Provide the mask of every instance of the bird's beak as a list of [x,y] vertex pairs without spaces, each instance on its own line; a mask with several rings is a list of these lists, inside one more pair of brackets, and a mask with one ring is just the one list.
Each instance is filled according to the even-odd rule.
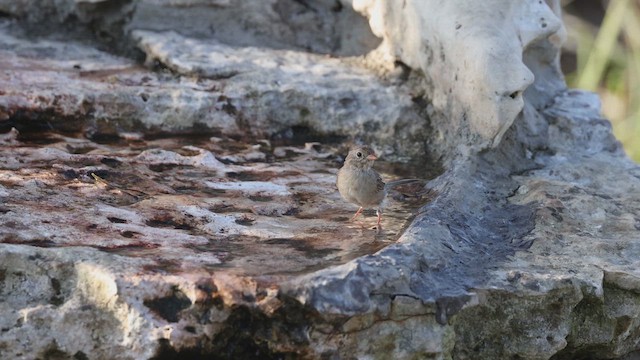
[[370,160],[376,160],[378,159],[376,155],[372,154],[371,154],[367,156],[367,159]]

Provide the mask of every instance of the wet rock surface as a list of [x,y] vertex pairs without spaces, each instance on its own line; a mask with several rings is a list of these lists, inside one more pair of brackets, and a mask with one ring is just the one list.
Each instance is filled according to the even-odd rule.
[[110,144],[98,144],[88,140],[44,133],[23,142],[20,135],[15,131],[7,135],[2,151],[2,173],[0,177],[5,193],[2,234],[3,242],[44,247],[90,246],[104,252],[127,257],[155,259],[157,272],[168,273],[198,269],[218,270],[245,275],[270,275],[298,273],[347,261],[362,255],[375,252],[398,237],[405,223],[413,217],[416,209],[427,200],[426,193],[419,183],[402,187],[406,195],[397,192],[396,201],[391,200],[386,208],[382,231],[378,233],[371,217],[352,223],[348,221],[355,208],[341,199],[335,188],[335,175],[341,159],[336,148],[315,143],[305,146],[273,146],[267,141],[252,145],[230,139],[166,138],[146,141],[136,140]]
[[[0,1],[0,66],[0,357],[15,359],[255,359],[307,358],[312,359],[388,358],[526,359],[634,358],[640,348],[640,168],[624,156],[593,94],[565,89],[554,62],[556,45],[536,38],[522,55],[536,82],[522,93],[523,110],[491,150],[466,147],[473,134],[460,135],[456,123],[433,107],[427,95],[447,82],[431,82],[406,66],[373,61],[375,43],[347,2],[241,1],[60,1],[51,6],[35,6],[33,1]],[[375,163],[385,179],[414,177],[433,180],[392,193],[383,220],[383,233],[377,233],[372,212],[354,224],[347,221],[356,209],[340,199],[333,182],[350,141],[371,143],[386,162]],[[329,36],[331,27],[355,31]],[[529,5],[547,11],[544,2]]]
[[[85,354],[91,358],[113,358],[114,353],[123,352],[122,358],[145,358],[187,347],[198,353],[214,351],[202,343],[202,336],[228,336],[224,333],[253,320],[255,303],[264,303],[265,312],[288,311],[289,307],[302,308],[300,304],[284,307],[278,293],[282,281],[373,253],[396,241],[419,207],[433,195],[424,191],[423,184],[406,184],[389,195],[380,233],[376,230],[376,215],[368,212],[357,222],[348,222],[356,208],[340,199],[335,186],[335,175],[345,147],[315,143],[276,146],[267,141],[251,144],[227,138],[193,138],[125,139],[112,143],[99,143],[49,132],[21,134],[15,129],[2,136],[0,186],[3,203],[0,230],[2,257],[3,357],[33,356],[35,347],[42,354],[57,353],[69,355]],[[401,164],[381,162],[377,165],[385,178],[399,173],[412,177],[435,176],[427,171]],[[254,334],[248,332],[237,339],[218,339],[216,347],[241,346],[240,353],[228,349],[230,357],[249,356],[246,348]],[[200,323],[225,322],[230,330],[218,331]],[[161,341],[165,333],[186,341],[183,345]],[[211,310],[216,321],[199,319]],[[55,333],[73,336],[63,341]],[[115,329],[134,327],[125,334]],[[129,345],[120,343],[133,336]],[[263,352],[271,352],[265,342]]]

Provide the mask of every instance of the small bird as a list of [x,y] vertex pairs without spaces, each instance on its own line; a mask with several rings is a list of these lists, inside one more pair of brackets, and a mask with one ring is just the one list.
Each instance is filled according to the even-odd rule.
[[373,164],[377,157],[372,149],[366,146],[359,146],[351,150],[346,157],[343,167],[338,171],[337,178],[337,185],[339,192],[344,199],[349,202],[358,205],[359,209],[351,219],[351,221],[355,220],[365,208],[376,208],[378,230],[380,230],[380,226],[382,211],[381,204],[385,197],[387,191],[390,187],[411,182],[420,181],[415,179],[408,179],[398,180],[385,184],[380,175],[372,168]]

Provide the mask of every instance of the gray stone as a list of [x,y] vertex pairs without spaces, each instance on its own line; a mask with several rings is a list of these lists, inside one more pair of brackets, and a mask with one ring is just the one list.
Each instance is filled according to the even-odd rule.
[[[473,13],[480,32],[455,44],[456,35],[418,32],[415,37],[440,39],[444,47],[415,50],[394,25],[409,15],[387,14],[394,2],[343,1],[340,6],[330,1],[57,1],[40,7],[38,1],[0,1],[0,10],[21,20],[4,19],[0,28],[0,126],[5,130],[0,145],[0,358],[130,359],[195,357],[248,358],[509,359],[635,358],[640,346],[640,167],[627,159],[600,113],[597,95],[566,89],[556,64],[562,25],[550,22],[543,28],[536,14],[559,14],[559,1],[477,4],[458,0],[429,14],[432,3],[408,2],[418,15],[443,22]],[[514,34],[526,35],[514,55],[496,62],[534,73],[534,83],[517,87],[523,110],[490,122],[490,114],[463,89],[421,62],[430,52],[446,54],[439,67],[492,56],[490,44],[512,51]],[[372,143],[385,159],[413,159],[408,164],[377,162],[384,178],[415,177],[431,180],[393,193],[384,214],[382,235],[376,235],[374,216],[348,224],[353,208],[337,195],[333,179],[347,148],[342,140]],[[462,73],[472,74],[483,91],[507,84],[466,67]],[[501,33],[486,14],[504,11],[511,33]],[[382,35],[380,48],[363,26],[355,11],[366,15],[374,33]],[[472,117],[452,118],[458,105],[471,111]],[[137,61],[136,47],[145,54],[146,68]],[[458,53],[467,44],[473,51]]]
[[[3,96],[0,100],[0,118],[18,118],[67,131],[81,131],[96,137],[116,136],[120,133],[143,130],[148,134],[205,132],[216,135],[265,137],[274,136],[290,138],[296,129],[323,136],[352,137],[377,146],[382,152],[404,157],[424,153],[427,121],[419,116],[421,109],[413,103],[408,86],[399,91],[376,77],[374,73],[350,63],[313,54],[290,51],[247,47],[239,48],[214,42],[182,37],[176,33],[133,32],[133,38],[147,53],[148,61],[157,60],[182,76],[145,70],[130,60],[95,49],[80,42],[63,42],[55,39],[32,41],[21,38],[14,24],[5,24],[8,30],[0,35],[6,45],[0,56],[6,70],[2,75]],[[184,46],[201,50],[185,53]],[[211,66],[211,61],[221,61]]]

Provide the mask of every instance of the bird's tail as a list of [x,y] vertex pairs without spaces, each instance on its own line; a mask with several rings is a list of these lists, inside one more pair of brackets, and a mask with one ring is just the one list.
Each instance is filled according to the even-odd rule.
[[422,182],[426,182],[426,180],[422,179],[400,179],[398,180],[390,181],[385,184],[385,189],[390,189],[397,186],[411,183]]

